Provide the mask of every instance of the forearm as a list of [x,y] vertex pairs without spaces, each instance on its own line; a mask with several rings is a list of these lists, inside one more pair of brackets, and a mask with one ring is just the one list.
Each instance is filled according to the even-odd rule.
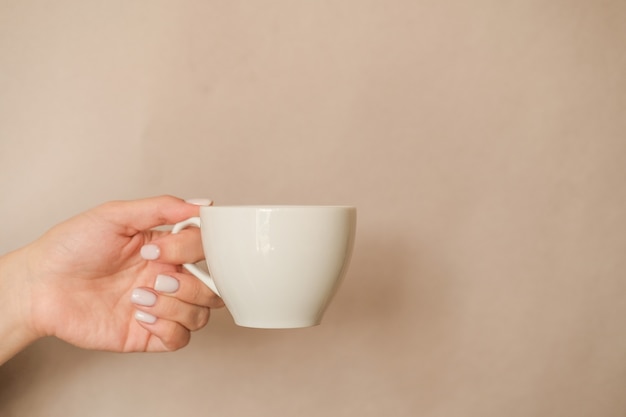
[[0,365],[8,360],[38,338],[32,328],[29,320],[30,312],[30,302],[28,286],[24,276],[26,269],[22,258],[26,255],[24,249],[0,256]]

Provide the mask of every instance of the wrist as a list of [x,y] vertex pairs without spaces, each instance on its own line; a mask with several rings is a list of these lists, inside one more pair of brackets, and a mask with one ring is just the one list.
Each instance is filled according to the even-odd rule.
[[32,307],[28,281],[25,275],[27,270],[27,250],[25,248],[0,256],[0,365],[39,338],[35,330],[31,317]]

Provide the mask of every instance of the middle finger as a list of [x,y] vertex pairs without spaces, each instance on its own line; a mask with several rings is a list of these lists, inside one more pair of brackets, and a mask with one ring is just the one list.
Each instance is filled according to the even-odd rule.
[[132,291],[131,300],[135,305],[138,310],[149,314],[159,319],[163,319],[176,322],[191,331],[196,331],[207,325],[210,315],[210,308],[206,306],[191,304],[172,296],[157,293],[153,290],[148,288],[137,288]]
[[160,293],[175,297],[187,303],[214,308],[219,308],[224,306],[222,299],[197,278],[188,273],[182,272],[169,272],[166,274],[158,274],[154,283],[154,290]]

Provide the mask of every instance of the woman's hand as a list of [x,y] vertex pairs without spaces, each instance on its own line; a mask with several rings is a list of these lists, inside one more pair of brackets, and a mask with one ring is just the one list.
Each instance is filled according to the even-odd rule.
[[[148,351],[169,351],[181,348],[189,342],[191,332],[199,329],[208,323],[210,309],[223,306],[222,301],[202,283],[182,269],[181,264],[198,262],[203,256],[198,229],[187,229],[175,235],[153,229],[158,226],[173,224],[198,214],[198,206],[173,197],[166,196],[135,201],[106,203],[56,226],[30,245],[0,259],[0,288],[3,292],[2,301],[8,302],[9,314],[21,332],[22,345],[42,336],[54,336],[83,348],[125,352]],[[0,364],[4,352],[16,351],[3,342],[0,346]],[[5,328],[17,330],[5,323]]]

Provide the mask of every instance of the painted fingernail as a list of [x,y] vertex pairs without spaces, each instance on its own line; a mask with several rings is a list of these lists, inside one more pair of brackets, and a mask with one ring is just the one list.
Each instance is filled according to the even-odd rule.
[[133,290],[131,297],[131,301],[132,303],[144,306],[152,306],[156,303],[157,295],[152,292],[139,288]]
[[154,288],[157,291],[167,293],[173,293],[177,291],[179,287],[179,281],[172,277],[167,275],[159,274],[157,276]]
[[185,201],[190,204],[201,206],[209,206],[214,202],[210,199],[202,198],[192,198],[190,199],[185,200]]
[[160,248],[157,246],[153,244],[147,244],[141,247],[140,253],[143,259],[148,260],[157,260],[160,254]]
[[157,317],[151,314],[141,311],[137,310],[134,316],[136,320],[147,323],[152,324],[156,322],[157,318]]

